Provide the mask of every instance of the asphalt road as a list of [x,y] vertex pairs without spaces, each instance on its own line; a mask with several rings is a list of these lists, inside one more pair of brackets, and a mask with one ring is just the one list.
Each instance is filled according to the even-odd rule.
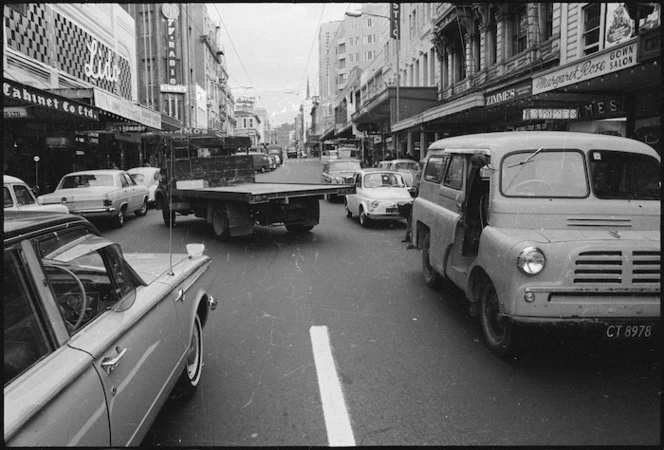
[[[143,446],[324,446],[336,442],[365,445],[661,445],[661,344],[613,344],[579,333],[552,332],[539,335],[528,354],[508,362],[493,355],[483,344],[479,323],[467,316],[468,307],[459,291],[449,287],[437,292],[426,287],[422,280],[419,251],[404,248],[405,223],[380,224],[369,230],[344,215],[343,204],[321,201],[321,222],[310,234],[290,234],[282,227],[257,227],[253,236],[222,242],[214,240],[210,227],[200,218],[179,217],[172,233],[172,251],[183,252],[188,242],[202,242],[213,261],[202,282],[220,303],[204,330],[204,371],[198,391],[186,404],[174,397],[167,402],[144,441]],[[120,243],[125,251],[169,252],[169,229],[162,223],[160,211],[151,210],[145,217],[130,217],[122,229],[100,226],[103,234]],[[319,182],[320,163],[313,161],[289,161],[273,173],[257,175],[258,180]],[[324,364],[325,345],[328,341],[330,359]]]

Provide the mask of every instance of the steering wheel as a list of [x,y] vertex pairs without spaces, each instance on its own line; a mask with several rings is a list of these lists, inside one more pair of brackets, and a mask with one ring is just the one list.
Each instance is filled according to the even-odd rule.
[[45,265],[46,268],[53,268],[58,269],[64,272],[68,275],[73,278],[81,292],[80,311],[76,311],[73,306],[69,304],[66,300],[68,300],[73,291],[69,291],[60,296],[57,300],[60,307],[63,311],[63,315],[65,316],[65,321],[70,325],[72,325],[68,316],[78,316],[74,325],[73,323],[73,329],[76,330],[80,325],[83,320],[87,306],[87,298],[84,286],[80,279],[70,270],[64,267],[56,265]]
[[540,179],[529,179],[521,182],[516,185],[512,188],[513,192],[518,194],[521,191],[528,191],[529,189],[525,187],[529,185],[534,185],[532,191],[541,191],[541,188],[537,190],[536,185],[547,189],[551,194],[554,190],[553,186],[548,182],[544,180]]

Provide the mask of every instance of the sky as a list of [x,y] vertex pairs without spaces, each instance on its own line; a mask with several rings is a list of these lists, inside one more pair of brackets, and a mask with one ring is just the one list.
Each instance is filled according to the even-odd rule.
[[271,126],[276,127],[286,122],[292,123],[306,95],[307,77],[309,81],[311,95],[318,95],[318,32],[320,24],[336,20],[343,20],[345,12],[360,12],[360,3],[207,3],[212,21],[221,24],[221,39],[225,52],[229,83],[235,97],[256,97],[258,106],[264,106],[270,115]]

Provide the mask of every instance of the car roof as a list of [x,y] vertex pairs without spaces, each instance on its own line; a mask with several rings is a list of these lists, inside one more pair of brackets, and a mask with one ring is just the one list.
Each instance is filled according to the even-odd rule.
[[36,211],[4,211],[3,236],[6,245],[13,239],[17,237],[26,235],[56,226],[61,226],[68,227],[77,224],[86,224],[96,230],[87,220],[80,216],[74,214]]
[[116,169],[101,169],[99,170],[86,170],[69,173],[64,176],[80,175],[87,174],[95,174],[105,175],[103,174],[112,175],[117,174],[122,172],[126,172],[124,170]]
[[650,154],[660,160],[659,156],[653,148],[644,143],[630,139],[614,136],[588,133],[556,131],[513,131],[511,132],[497,132],[466,135],[447,138],[436,141],[430,145],[428,151],[435,151],[439,153],[444,150],[453,149],[459,149],[477,151],[484,151],[499,159],[506,153],[518,150],[532,150],[543,146],[547,148],[574,149],[588,150],[592,149],[621,151]]
[[357,171],[357,173],[365,174],[370,173],[380,172],[381,173],[391,173],[401,175],[401,173],[397,171],[390,169],[375,168],[371,167],[373,168],[365,168]]
[[3,175],[3,183],[22,183],[26,184],[24,181],[16,177],[8,175]]
[[128,173],[137,173],[144,172],[159,171],[160,169],[156,167],[135,167],[127,170]]
[[333,164],[331,163],[350,162],[362,162],[358,159],[354,158],[348,158],[344,159],[334,159],[326,161],[328,163]]

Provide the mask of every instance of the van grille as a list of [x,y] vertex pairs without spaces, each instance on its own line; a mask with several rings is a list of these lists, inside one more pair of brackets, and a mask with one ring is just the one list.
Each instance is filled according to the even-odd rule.
[[635,251],[625,254],[621,251],[600,251],[581,252],[575,261],[574,284],[586,284],[595,283],[619,285],[632,283],[638,285],[660,284],[661,255],[659,251]]

